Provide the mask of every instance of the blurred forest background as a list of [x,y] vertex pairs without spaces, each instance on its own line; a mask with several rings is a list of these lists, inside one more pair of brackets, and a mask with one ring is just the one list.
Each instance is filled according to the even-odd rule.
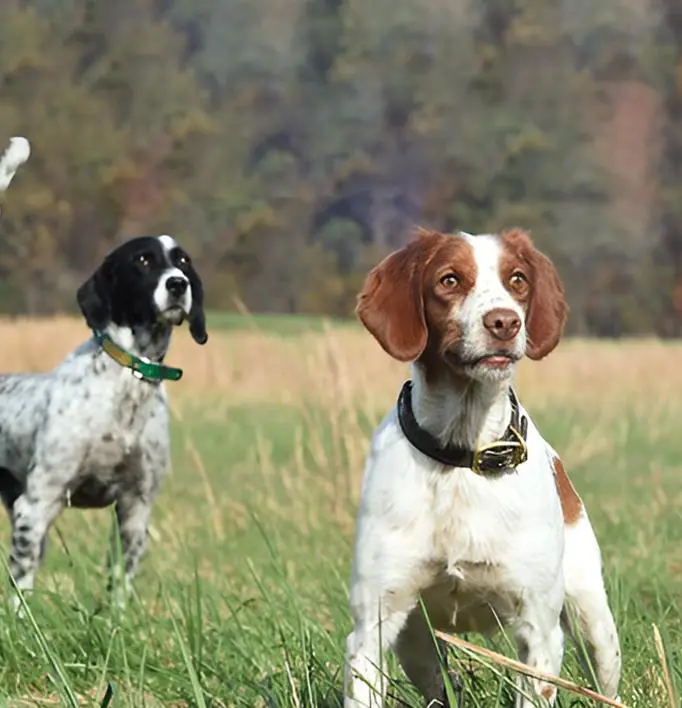
[[145,233],[172,233],[186,245],[205,278],[210,307],[231,309],[241,302],[252,311],[349,315],[367,267],[406,240],[413,222],[446,230],[486,231],[514,225],[526,226],[559,266],[570,296],[572,333],[612,336],[653,333],[663,336],[682,335],[682,2],[675,0],[115,0],[0,0],[0,146],[16,133],[30,138],[34,152],[3,198],[0,226],[0,312],[42,314],[74,309],[74,291],[106,251],[124,238]]

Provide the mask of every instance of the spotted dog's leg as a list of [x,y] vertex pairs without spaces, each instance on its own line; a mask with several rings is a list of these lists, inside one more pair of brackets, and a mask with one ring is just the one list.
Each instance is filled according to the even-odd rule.
[[[35,483],[50,479],[50,475],[37,467],[29,473],[26,490],[15,499],[12,509],[12,544],[10,556],[10,572],[19,590],[27,591],[33,588],[36,572],[42,557],[46,535],[50,527],[64,506],[63,487],[59,485]],[[14,594],[12,601],[15,608],[20,606],[20,599]]]
[[[0,498],[4,507],[7,511],[11,523],[14,515],[14,504],[23,492],[23,486],[15,476],[7,468],[0,468]],[[47,540],[47,535],[45,535],[41,543],[39,557],[39,561],[41,564],[46,552]]]
[[[159,401],[162,405],[155,408],[146,423],[139,442],[139,453],[129,460],[127,467],[122,473],[129,479],[135,480],[116,501],[117,528],[112,529],[112,544],[109,556],[109,590],[113,592],[113,598],[120,606],[124,606],[131,589],[133,579],[146,546],[151,509],[169,462],[169,451],[168,416],[163,389],[159,389]],[[117,560],[117,548],[119,541],[122,556],[124,577],[121,577],[121,567]]]
[[[151,509],[169,462],[168,412],[165,403],[165,396],[161,388],[159,394],[161,406],[157,407],[148,419],[140,439],[139,455],[129,461],[129,466],[125,473],[130,479],[135,479],[136,483],[117,499],[116,508],[118,532],[112,529],[112,546],[109,557],[110,574],[109,589],[114,591],[114,599],[120,606],[124,606],[147,542],[148,528]],[[125,577],[121,578],[121,569],[117,561],[116,546],[120,542]]]
[[[124,607],[132,587],[132,582],[146,546],[151,509],[168,462],[168,446],[161,440],[157,442],[155,435],[160,429],[156,417],[151,417],[146,428],[139,458],[130,462],[124,474],[132,479],[137,479],[137,483],[123,493],[116,501],[116,528],[112,529],[112,543],[109,556],[110,575],[109,580],[109,589],[118,605]],[[117,552],[119,542],[123,565],[123,578]]]
[[[124,607],[132,588],[132,582],[145,549],[148,529],[149,518],[153,499],[147,496],[130,493],[121,497],[116,503],[116,524],[112,530],[111,545],[109,556],[109,567],[110,571],[108,588],[113,594],[113,599],[120,607]],[[121,565],[118,561],[118,548],[119,542],[123,569],[121,574]]]

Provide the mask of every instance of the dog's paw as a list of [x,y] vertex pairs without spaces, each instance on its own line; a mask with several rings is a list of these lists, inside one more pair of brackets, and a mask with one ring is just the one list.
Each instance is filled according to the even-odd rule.
[[16,591],[12,591],[9,600],[9,604],[17,619],[22,620],[26,619],[26,611],[21,599],[19,595]]
[[447,673],[451,688],[452,688],[455,695],[456,703],[453,705],[448,699],[447,694],[444,690],[442,706],[446,708],[462,708],[463,704],[464,685],[459,673],[453,670],[448,670]]

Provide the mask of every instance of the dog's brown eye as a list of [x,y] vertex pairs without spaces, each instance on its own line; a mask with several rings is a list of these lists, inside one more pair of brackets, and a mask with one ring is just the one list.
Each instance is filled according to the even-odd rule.
[[451,289],[456,288],[459,284],[459,279],[455,274],[449,273],[444,276],[440,279],[440,283],[444,286]]
[[189,257],[184,254],[180,254],[177,258],[177,264],[180,265],[189,265],[190,262]]
[[143,267],[147,268],[150,264],[150,261],[148,257],[144,254],[141,254],[136,257],[136,262]]
[[511,276],[509,282],[512,287],[518,287],[528,282],[526,276],[520,271],[515,271]]

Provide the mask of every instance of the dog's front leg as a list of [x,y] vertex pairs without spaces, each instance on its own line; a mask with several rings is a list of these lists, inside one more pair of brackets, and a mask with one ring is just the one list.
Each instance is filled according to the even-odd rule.
[[[161,480],[168,465],[167,415],[165,407],[156,409],[148,419],[140,443],[139,455],[129,460],[125,475],[132,483],[120,490],[115,506],[117,525],[112,530],[112,538],[109,559],[110,575],[108,589],[114,592],[114,600],[120,607],[124,607],[132,588],[132,581],[135,575],[146,546],[151,509],[159,489]],[[123,568],[122,573],[118,552],[119,543]]]
[[564,571],[566,579],[566,595],[567,605],[563,614],[564,628],[571,636],[575,633],[570,621],[570,612],[574,613],[587,648],[592,669],[596,672],[600,690],[608,697],[617,697],[621,668],[621,654],[617,629],[610,609],[603,578],[600,549],[587,515],[583,514],[575,524],[567,526],[564,560]]
[[[36,571],[40,563],[47,533],[50,527],[64,506],[63,488],[59,484],[36,484],[36,479],[44,481],[50,479],[50,475],[41,475],[40,470],[33,470],[29,477],[26,491],[15,500],[12,510],[12,543],[10,557],[10,572],[19,591],[27,591],[33,589]],[[21,602],[17,595],[13,593],[12,602],[15,609],[19,609]]]
[[344,708],[382,708],[388,680],[386,672],[386,652],[393,647],[407,619],[408,612],[386,608],[382,611],[378,596],[375,602],[371,602],[356,615],[353,632],[346,639],[346,657],[344,683]]
[[[516,641],[520,661],[541,672],[558,676],[562,665],[564,641],[563,634],[560,624],[560,610],[550,598],[543,596],[532,596],[524,599],[516,629]],[[553,684],[534,678],[531,683],[533,692],[552,706],[556,699],[556,688]],[[535,705],[519,692],[516,699],[516,708],[530,708]],[[520,676],[518,683],[520,689],[527,687],[527,681]]]
[[[117,522],[112,529],[111,546],[109,557],[109,583],[108,588],[114,595],[114,599],[121,608],[125,605],[132,588],[132,582],[145,549],[149,519],[152,503],[151,495],[141,495],[130,491],[117,500],[115,509]],[[121,572],[121,564],[118,560],[122,560],[123,572]]]
[[[389,558],[378,559],[370,543],[359,542],[360,558],[356,557],[356,565],[351,590],[351,605],[354,622],[353,632],[347,637],[344,686],[345,708],[382,708],[388,680],[385,667],[386,652],[394,649],[411,613],[417,608],[419,593],[430,576],[425,565],[415,559],[392,553]],[[392,548],[409,548],[406,539],[404,545],[398,542]]]

